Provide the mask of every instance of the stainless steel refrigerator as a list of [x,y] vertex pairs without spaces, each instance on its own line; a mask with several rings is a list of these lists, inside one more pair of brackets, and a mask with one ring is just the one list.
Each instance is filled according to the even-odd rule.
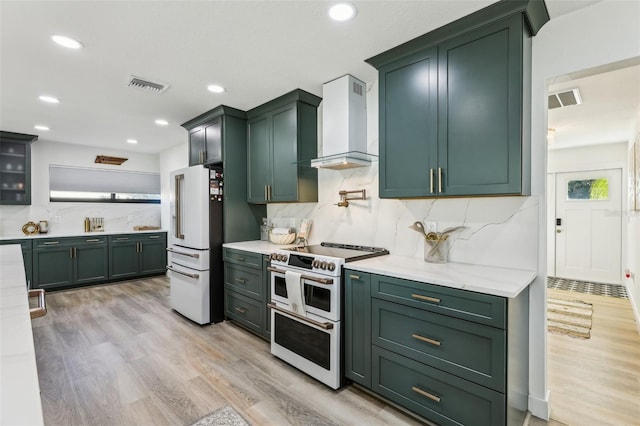
[[171,172],[170,177],[171,181],[170,202],[171,222],[168,246],[168,274],[170,281],[170,303],[172,308],[184,316],[199,324],[223,321],[224,317],[224,282],[222,257],[223,227],[223,181],[222,168],[197,166],[193,166]]

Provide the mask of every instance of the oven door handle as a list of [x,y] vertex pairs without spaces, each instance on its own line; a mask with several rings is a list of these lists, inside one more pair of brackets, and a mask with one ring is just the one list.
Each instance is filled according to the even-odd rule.
[[328,330],[333,329],[334,324],[330,322],[325,322],[323,323],[313,320],[301,315],[282,308],[273,303],[267,303],[267,307],[286,314],[294,317],[302,321],[323,329]]
[[[303,274],[300,278],[305,280],[317,282],[323,284],[333,284],[334,280],[331,278],[322,278],[304,275]],[[286,271],[282,270],[272,267],[268,267],[267,270],[271,272],[282,274],[284,275]]]

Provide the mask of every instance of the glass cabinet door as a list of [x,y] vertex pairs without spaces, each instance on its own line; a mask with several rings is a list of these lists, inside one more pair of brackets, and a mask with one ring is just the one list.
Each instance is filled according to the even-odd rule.
[[3,142],[0,143],[0,204],[30,204],[30,177],[29,168],[30,144],[21,143]]

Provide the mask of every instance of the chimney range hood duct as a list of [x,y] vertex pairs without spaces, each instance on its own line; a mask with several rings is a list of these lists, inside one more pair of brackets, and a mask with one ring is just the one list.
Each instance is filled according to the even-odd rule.
[[366,84],[350,75],[346,75],[323,84],[323,94],[322,125],[323,133],[322,156],[311,161],[311,166],[319,168],[342,169],[365,166],[369,166],[375,155],[367,154],[366,127]]

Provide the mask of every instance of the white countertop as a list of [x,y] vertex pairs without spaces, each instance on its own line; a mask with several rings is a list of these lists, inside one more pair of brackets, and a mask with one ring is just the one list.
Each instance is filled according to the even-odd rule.
[[278,249],[287,247],[291,247],[291,245],[278,245],[271,243],[267,241],[257,240],[252,241],[236,242],[228,243],[224,243],[223,247],[227,248],[247,251],[262,254],[269,254]]
[[43,425],[43,420],[39,386],[28,299],[22,254],[20,245],[0,245],[0,393],[0,425]]
[[388,255],[347,263],[344,267],[356,271],[372,273],[460,289],[510,298],[514,298],[532,282],[536,276],[535,271],[456,263],[451,262],[443,264],[428,263],[419,258]]
[[112,231],[86,232],[54,233],[40,233],[31,235],[17,234],[9,236],[4,236],[0,237],[0,241],[6,240],[23,239],[59,238],[72,237],[84,237],[106,235],[134,234],[155,233],[168,232],[162,229],[156,230],[144,230],[138,231],[131,229],[132,230]]

